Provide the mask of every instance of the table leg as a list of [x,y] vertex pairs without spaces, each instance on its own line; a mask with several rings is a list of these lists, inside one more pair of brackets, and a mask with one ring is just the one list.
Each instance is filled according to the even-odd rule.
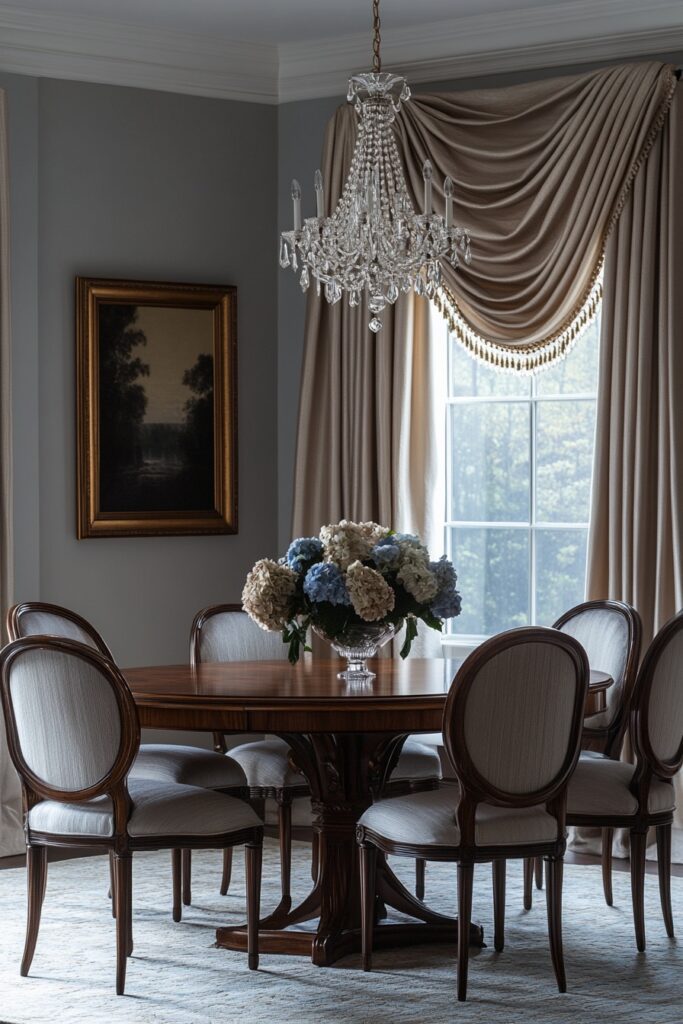
[[[295,909],[279,908],[260,923],[259,948],[264,953],[310,955],[313,963],[319,966],[329,966],[338,959],[361,948],[360,885],[356,823],[372,800],[372,791],[381,787],[400,751],[402,737],[334,734],[284,737],[291,743],[296,761],[310,783],[319,849],[318,881],[308,897]],[[377,865],[378,909],[374,944],[378,948],[409,944],[457,941],[457,920],[431,911],[404,887],[380,854]],[[216,945],[230,949],[246,950],[246,927],[217,929]],[[471,926],[470,942],[481,946],[483,939],[481,927]],[[398,921],[383,911],[385,907],[406,916]],[[296,927],[317,918],[317,928]]]

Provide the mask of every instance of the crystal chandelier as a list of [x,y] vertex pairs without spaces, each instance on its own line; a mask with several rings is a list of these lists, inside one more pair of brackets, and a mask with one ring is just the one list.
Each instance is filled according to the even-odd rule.
[[432,212],[432,166],[428,159],[423,165],[424,195],[422,214],[417,214],[407,190],[393,125],[402,103],[410,100],[410,90],[405,78],[381,72],[379,0],[373,0],[373,72],[351,77],[347,98],[354,106],[359,118],[356,144],[350,170],[334,214],[325,218],[323,180],[319,169],[315,174],[316,216],[302,220],[300,185],[295,179],[292,183],[294,229],[281,234],[280,265],[300,274],[300,286],[305,292],[314,277],[319,295],[323,286],[326,300],[334,305],[346,291],[350,307],[358,306],[365,289],[371,316],[369,327],[375,334],[383,327],[380,316],[387,304],[394,304],[400,293],[414,289],[418,295],[434,296],[441,282],[441,259],[446,259],[455,268],[472,260],[468,230],[453,225],[453,183],[449,176],[444,180],[445,216]]

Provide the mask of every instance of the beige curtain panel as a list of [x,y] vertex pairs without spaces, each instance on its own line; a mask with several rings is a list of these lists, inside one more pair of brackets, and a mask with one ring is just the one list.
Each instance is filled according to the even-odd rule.
[[[683,195],[680,184],[683,177],[683,103],[678,90],[670,115],[631,191],[606,251],[600,351],[600,375],[588,563],[588,595],[624,599],[638,608],[643,619],[645,645],[673,614],[683,607],[683,380]],[[677,808],[673,841],[673,860],[683,863],[683,776],[675,778]]]
[[[5,95],[0,89],[0,613],[2,625],[2,642],[6,641],[4,630],[6,612],[12,600],[13,582],[13,551],[11,497],[12,461],[10,418],[11,405],[10,314],[9,239],[9,193]],[[19,780],[8,755],[4,723],[0,709],[0,857],[23,852],[24,846]]]

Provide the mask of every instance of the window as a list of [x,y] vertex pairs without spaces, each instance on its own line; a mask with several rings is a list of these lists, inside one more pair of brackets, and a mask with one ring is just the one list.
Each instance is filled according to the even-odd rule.
[[590,493],[595,427],[599,330],[599,317],[560,363],[534,376],[499,372],[471,358],[453,336],[448,336],[448,384],[446,416],[446,550],[457,568],[463,600],[461,616],[452,621],[450,631],[459,635],[488,636],[512,627],[536,623],[547,625],[584,597]]

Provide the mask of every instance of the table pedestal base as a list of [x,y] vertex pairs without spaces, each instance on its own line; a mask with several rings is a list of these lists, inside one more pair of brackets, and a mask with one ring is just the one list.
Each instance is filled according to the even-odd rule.
[[[297,763],[309,780],[315,817],[314,828],[319,834],[319,874],[312,891],[298,907],[281,906],[260,922],[259,947],[261,952],[309,956],[317,966],[329,966],[342,957],[361,950],[360,907],[360,887],[356,823],[372,801],[372,793],[381,791],[397,760],[404,736],[324,734],[307,736],[287,735]],[[377,855],[377,900],[374,945],[378,949],[394,946],[457,941],[457,920],[432,911],[406,889],[390,868],[382,854]],[[247,927],[224,927],[216,931],[216,946],[232,950],[247,950]],[[483,946],[483,930],[472,924],[469,943]],[[388,911],[398,911],[399,919],[389,919]],[[299,926],[317,921],[317,925]]]

